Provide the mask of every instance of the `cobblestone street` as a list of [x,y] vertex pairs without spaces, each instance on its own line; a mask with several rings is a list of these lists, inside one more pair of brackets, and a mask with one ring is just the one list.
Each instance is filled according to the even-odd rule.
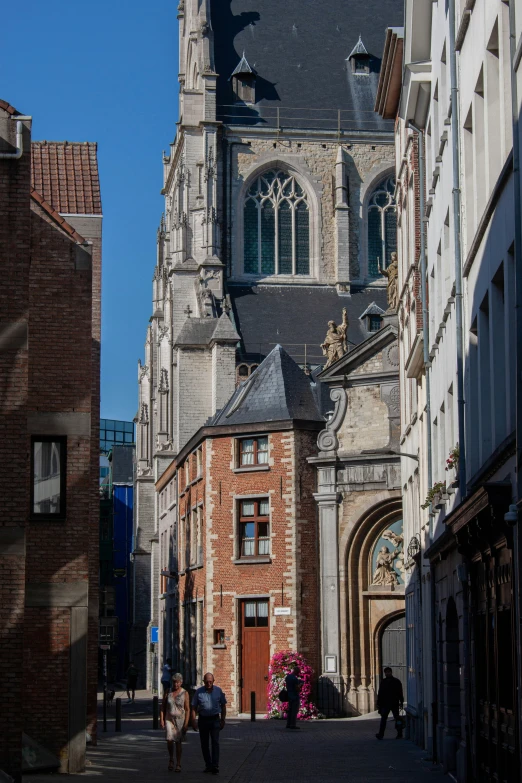
[[[407,740],[397,741],[391,722],[384,740],[380,743],[374,738],[379,724],[376,719],[334,720],[301,723],[299,732],[288,732],[283,721],[267,721],[261,718],[254,723],[247,719],[229,718],[221,737],[221,758],[219,779],[228,783],[295,783],[348,781],[354,783],[399,781],[403,783],[413,783],[428,778],[434,782],[450,781],[440,770],[424,760],[426,754]],[[167,770],[168,758],[163,732],[152,730],[151,697],[138,699],[134,705],[123,704],[122,733],[114,733],[114,708],[110,708],[107,733],[100,732],[98,746],[89,750],[86,775],[104,783],[151,780],[160,782],[170,780],[205,781],[198,735],[190,729],[183,747],[182,771],[179,776]],[[49,783],[48,775],[32,775],[25,778],[28,783]]]

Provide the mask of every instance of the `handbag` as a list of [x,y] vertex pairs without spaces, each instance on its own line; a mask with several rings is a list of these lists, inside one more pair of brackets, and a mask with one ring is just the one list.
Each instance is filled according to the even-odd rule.
[[405,717],[405,712],[404,710],[400,710],[399,715],[395,722],[395,727],[398,732],[402,732],[404,730],[406,722]]
[[284,688],[279,692],[278,697],[280,701],[285,703],[288,702],[288,691]]

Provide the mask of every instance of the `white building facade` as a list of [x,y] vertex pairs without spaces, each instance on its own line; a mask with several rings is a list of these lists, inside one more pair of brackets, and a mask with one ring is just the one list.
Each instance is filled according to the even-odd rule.
[[399,310],[402,399],[401,442],[403,494],[405,543],[410,542],[407,566],[406,611],[409,656],[408,705],[410,732],[459,781],[518,780],[520,766],[517,719],[517,621],[518,564],[515,502],[519,496],[515,466],[516,439],[516,265],[520,255],[519,170],[514,170],[513,115],[518,119],[519,101],[513,87],[519,80],[522,3],[497,1],[452,2],[406,2],[405,29],[388,31],[377,108],[383,117],[396,116],[396,153],[400,306]]

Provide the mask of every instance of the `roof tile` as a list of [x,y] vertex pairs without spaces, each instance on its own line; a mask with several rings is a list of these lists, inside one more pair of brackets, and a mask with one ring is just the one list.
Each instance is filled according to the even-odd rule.
[[32,143],[32,186],[58,213],[79,214],[102,214],[97,157],[97,144],[92,142],[58,142],[38,141]]

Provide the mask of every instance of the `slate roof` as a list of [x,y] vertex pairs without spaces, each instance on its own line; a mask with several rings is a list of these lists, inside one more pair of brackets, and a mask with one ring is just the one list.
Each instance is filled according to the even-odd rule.
[[[218,118],[229,124],[275,125],[278,107],[281,127],[304,127],[320,129],[336,129],[340,109],[342,129],[393,131],[393,125],[373,112],[385,36],[386,27],[403,25],[404,0],[283,0],[212,0],[211,5],[217,92]],[[235,104],[230,76],[240,60],[243,50],[248,54],[248,62],[256,74],[256,104],[252,108]],[[354,74],[347,59],[358,42],[360,34],[370,57],[370,73],[365,79]]]
[[102,211],[97,156],[97,144],[90,142],[59,142],[37,141],[32,143],[32,186],[58,213],[100,215]]
[[259,284],[255,286],[229,284],[228,289],[232,305],[235,324],[241,338],[241,358],[257,361],[268,355],[278,342],[300,365],[305,363],[305,343],[307,362],[313,366],[326,362],[320,347],[327,332],[329,319],[341,323],[343,307],[347,307],[348,323],[348,344],[356,345],[367,339],[370,334],[360,317],[370,305],[375,304],[385,310],[387,306],[386,288],[367,288],[352,292],[351,296],[339,296],[334,287],[320,286],[281,286]]
[[226,314],[222,314],[219,319],[211,318],[187,318],[179,333],[175,341],[175,345],[195,346],[208,345],[213,338],[219,341],[238,342],[240,338],[230,320]]
[[359,317],[361,319],[369,315],[382,315],[385,311],[374,302],[376,301],[372,301],[370,305],[366,309]]
[[297,420],[324,422],[317,405],[314,390],[315,384],[311,378],[304,373],[284,349],[277,344],[266,358],[248,379],[239,386],[223,410],[217,413],[209,423],[214,426],[258,423],[259,422]]

